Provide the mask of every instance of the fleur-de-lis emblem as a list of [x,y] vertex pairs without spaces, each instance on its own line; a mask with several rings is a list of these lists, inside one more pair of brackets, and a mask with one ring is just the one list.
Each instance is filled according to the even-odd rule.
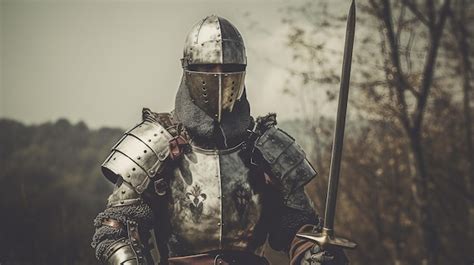
[[205,193],[202,193],[201,187],[196,184],[195,184],[190,191],[186,193],[186,197],[188,198],[189,202],[189,207],[192,214],[192,219],[194,223],[200,222],[199,221],[203,211],[203,202],[206,200],[207,196]]

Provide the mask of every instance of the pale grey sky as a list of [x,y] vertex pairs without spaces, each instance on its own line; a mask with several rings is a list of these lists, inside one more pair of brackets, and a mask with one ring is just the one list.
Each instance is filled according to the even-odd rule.
[[1,61],[0,68],[0,117],[12,118],[27,123],[39,123],[65,117],[74,122],[82,120],[92,127],[105,126],[127,127],[139,121],[141,108],[146,106],[155,111],[170,111],[174,105],[174,96],[181,77],[180,61],[184,38],[194,23],[209,14],[216,14],[230,20],[241,32],[247,47],[248,69],[246,82],[253,115],[260,115],[271,111],[277,112],[281,119],[293,117],[298,109],[298,102],[287,97],[281,98],[281,91],[288,74],[281,66],[291,64],[291,52],[285,45],[286,29],[281,20],[283,14],[278,9],[287,5],[288,1],[255,0],[241,1],[228,0],[188,1],[87,1],[3,0],[1,5],[0,34]]

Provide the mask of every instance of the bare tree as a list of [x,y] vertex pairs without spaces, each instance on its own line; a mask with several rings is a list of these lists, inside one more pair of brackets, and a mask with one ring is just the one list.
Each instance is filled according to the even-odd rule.
[[[403,126],[405,133],[410,141],[410,145],[417,174],[413,175],[416,187],[413,191],[419,211],[421,232],[423,239],[425,262],[429,264],[438,264],[439,237],[434,223],[432,201],[429,188],[433,186],[433,180],[428,174],[425,162],[422,138],[423,119],[433,82],[439,48],[450,6],[450,1],[446,0],[438,8],[433,0],[427,0],[423,5],[411,0],[402,0],[399,7],[399,15],[396,19],[393,11],[394,1],[386,0],[370,0],[369,5],[374,16],[381,24],[381,30],[383,34],[383,44],[387,55],[384,68],[387,78],[390,82],[388,88],[394,96],[389,108],[392,110],[393,114]],[[399,52],[405,48],[401,46],[404,31],[408,23],[419,23],[425,27],[428,34],[428,45],[422,66],[422,70],[419,76],[420,80],[418,84],[409,81],[409,77],[412,73],[409,68],[402,68],[403,53]],[[407,9],[411,12],[412,16],[404,15]],[[407,58],[407,65],[411,64],[410,58]],[[406,48],[410,49],[410,39]],[[413,108],[409,106],[413,101]]]

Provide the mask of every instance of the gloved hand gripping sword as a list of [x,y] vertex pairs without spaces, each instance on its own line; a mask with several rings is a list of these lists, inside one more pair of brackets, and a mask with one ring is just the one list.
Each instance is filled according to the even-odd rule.
[[324,220],[324,225],[321,233],[300,233],[296,236],[316,242],[323,249],[333,246],[352,249],[358,245],[350,240],[334,236],[334,221],[337,196],[338,183],[340,170],[345,124],[349,87],[350,76],[355,29],[355,0],[352,0],[347,22],[342,72],[341,79],[336,122],[335,126],[330,169],[328,188]]

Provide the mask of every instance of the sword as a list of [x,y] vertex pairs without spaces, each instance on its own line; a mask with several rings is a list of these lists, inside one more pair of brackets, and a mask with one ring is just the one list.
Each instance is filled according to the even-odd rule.
[[356,243],[344,238],[336,237],[334,233],[334,220],[336,207],[337,193],[340,170],[345,124],[348,97],[352,55],[355,31],[355,0],[352,0],[347,21],[345,40],[345,44],[339,95],[337,113],[332,150],[329,179],[324,221],[324,225],[321,233],[300,233],[295,236],[310,240],[318,243],[323,248],[331,246],[337,246],[352,249],[356,247]]

